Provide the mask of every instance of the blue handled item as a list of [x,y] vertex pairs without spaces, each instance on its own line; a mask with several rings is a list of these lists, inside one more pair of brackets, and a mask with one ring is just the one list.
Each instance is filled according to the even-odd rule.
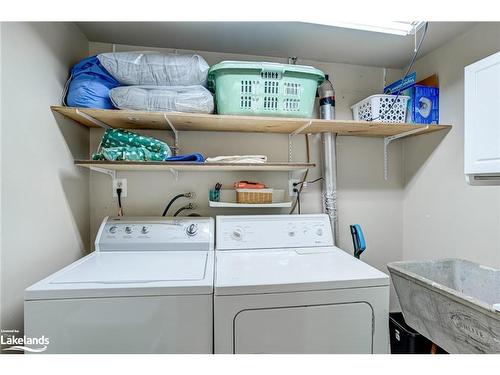
[[220,200],[220,193],[222,186],[222,184],[220,183],[216,183],[214,189],[210,189],[209,192],[209,200],[213,202],[219,202]]
[[359,259],[361,254],[366,250],[366,243],[363,232],[360,225],[358,224],[352,224],[354,225],[350,225],[350,228],[353,241],[354,251],[354,257],[358,258]]

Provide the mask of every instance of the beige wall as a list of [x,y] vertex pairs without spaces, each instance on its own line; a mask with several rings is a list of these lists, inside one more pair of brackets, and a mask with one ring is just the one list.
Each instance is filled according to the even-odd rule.
[[23,292],[26,287],[80,257],[89,244],[89,217],[88,172],[73,166],[73,158],[87,154],[89,137],[86,129],[59,118],[55,119],[48,106],[59,103],[61,94],[70,66],[88,54],[88,41],[73,23],[2,23],[1,40],[1,109],[1,203],[2,207],[1,268],[1,329],[23,329]]
[[[374,139],[350,137],[338,137],[338,189],[340,225],[340,246],[351,253],[352,243],[349,231],[349,224],[358,223],[363,226],[368,243],[368,250],[363,256],[365,261],[386,272],[386,262],[401,258],[402,230],[402,193],[403,189],[401,144],[396,142],[390,147],[390,179],[386,182],[383,178],[383,143],[381,139]],[[128,179],[128,197],[124,199],[125,215],[160,215],[169,199],[179,192],[194,191],[197,195],[196,203],[201,207],[195,211],[203,215],[286,213],[286,210],[261,210],[255,209],[236,211],[229,209],[209,209],[207,202],[208,189],[218,181],[228,185],[240,179],[259,180],[275,188],[288,188],[288,173],[180,173],[177,183],[169,173],[153,173],[134,172],[118,174]],[[182,132],[180,136],[182,152],[201,152],[207,156],[239,154],[265,154],[273,161],[288,161],[288,136],[275,134],[255,134]],[[383,69],[377,68],[299,60],[299,64],[312,65],[329,74],[335,86],[337,98],[337,117],[341,119],[351,119],[350,106],[367,96],[379,92],[383,86]],[[90,207],[91,237],[93,239],[104,216],[117,214],[116,203],[113,199],[109,177],[99,173],[91,172],[90,183]],[[302,198],[303,213],[317,213],[322,211],[321,184],[317,183],[308,187]],[[211,65],[223,60],[285,61],[266,57],[228,54],[198,51]],[[300,135],[293,140],[293,161],[305,160],[304,136]],[[320,154],[321,136],[311,136],[312,160],[321,166]],[[90,43],[90,54],[113,51],[113,45],[100,43]],[[96,151],[102,130],[92,129],[91,134],[91,152]],[[144,47],[115,45],[115,51],[134,50],[144,50]],[[387,81],[399,78],[400,71],[389,69]],[[310,172],[308,179],[312,179],[322,174],[319,166]],[[167,140],[165,132],[152,131],[146,133]],[[150,50],[173,51],[164,49],[146,48]],[[179,207],[185,202],[178,202],[174,207]]]
[[492,23],[479,25],[418,61],[415,67],[420,78],[435,73],[439,74],[440,86],[440,122],[452,124],[453,128],[445,138],[443,134],[434,134],[404,140],[405,172],[405,191],[403,217],[404,226],[403,239],[403,259],[430,259],[448,257],[459,257],[500,268],[500,187],[471,187],[465,181],[463,169],[464,163],[464,67],[491,54],[500,50],[500,23]]

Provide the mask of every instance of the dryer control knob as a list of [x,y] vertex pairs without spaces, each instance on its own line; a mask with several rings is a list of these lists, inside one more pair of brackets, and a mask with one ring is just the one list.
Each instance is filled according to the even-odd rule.
[[241,241],[243,238],[243,230],[241,228],[237,228],[232,232],[231,236],[234,240]]
[[109,233],[114,234],[116,233],[118,228],[116,228],[118,227],[114,225],[109,228]]
[[145,234],[149,233],[149,229],[150,230],[147,226],[143,226],[141,230],[142,235],[143,234]]
[[318,228],[316,232],[316,233],[318,236],[322,236],[323,234],[323,230],[322,228]]
[[132,228],[128,226],[126,227],[125,228],[125,233],[127,234],[131,234],[132,232]]

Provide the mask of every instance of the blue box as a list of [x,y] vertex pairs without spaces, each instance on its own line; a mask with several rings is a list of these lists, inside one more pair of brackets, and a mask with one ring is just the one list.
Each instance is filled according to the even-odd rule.
[[388,94],[397,95],[399,91],[402,95],[402,90],[404,90],[413,86],[416,84],[416,72],[412,72],[402,79],[399,80],[389,85],[384,88],[384,94]]
[[403,80],[399,80],[391,84],[384,88],[384,93],[395,95],[403,95],[411,97],[407,104],[407,109],[406,122],[410,123],[427,124],[439,124],[439,88],[420,85],[416,84],[416,73],[412,72],[406,76]]
[[406,95],[410,96],[407,106],[407,122],[422,124],[439,124],[439,88],[419,85],[414,85],[402,91],[400,95]]

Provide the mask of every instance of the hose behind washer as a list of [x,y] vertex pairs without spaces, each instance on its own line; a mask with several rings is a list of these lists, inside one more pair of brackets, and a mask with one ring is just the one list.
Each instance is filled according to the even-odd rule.
[[177,195],[170,200],[165,209],[163,212],[162,216],[166,216],[167,213],[170,208],[175,201],[180,198],[183,197],[191,198],[193,194],[194,193],[188,192],[186,193],[182,193]]

